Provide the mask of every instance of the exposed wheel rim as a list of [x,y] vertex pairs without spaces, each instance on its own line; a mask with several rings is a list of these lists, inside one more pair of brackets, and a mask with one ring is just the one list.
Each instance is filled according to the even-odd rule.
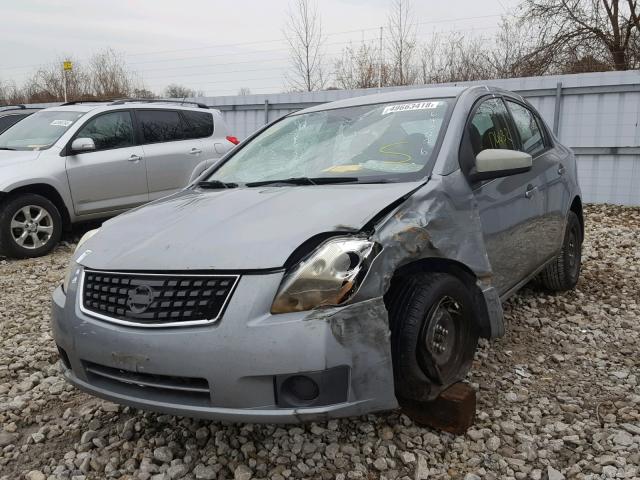
[[418,354],[423,357],[422,365],[428,375],[435,381],[442,383],[446,382],[450,375],[454,374],[457,370],[461,352],[461,338],[464,333],[462,329],[464,323],[462,319],[463,312],[460,303],[450,296],[443,296],[429,312],[426,319]]
[[580,235],[576,226],[570,229],[565,250],[565,257],[568,267],[568,269],[572,276],[576,276],[580,267],[581,257],[581,252]]
[[42,247],[48,243],[53,235],[54,228],[53,219],[50,213],[44,207],[36,205],[28,205],[21,208],[13,215],[10,225],[10,229],[13,240],[21,247],[30,250],[34,250]]

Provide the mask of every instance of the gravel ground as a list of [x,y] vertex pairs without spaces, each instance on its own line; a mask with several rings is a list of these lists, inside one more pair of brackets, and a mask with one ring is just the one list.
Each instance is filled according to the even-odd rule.
[[528,287],[506,304],[507,336],[496,341],[481,343],[469,381],[478,390],[477,423],[466,435],[457,437],[417,426],[399,412],[300,426],[234,425],[142,412],[108,403],[79,392],[62,380],[57,367],[57,353],[48,326],[50,292],[60,281],[73,246],[67,242],[46,258],[23,261],[0,259],[0,480],[109,478],[132,479],[222,479],[247,480],[251,478],[396,479],[561,479],[640,478],[640,238],[640,209],[590,205],[586,211],[587,225],[583,273],[577,289],[560,296]]

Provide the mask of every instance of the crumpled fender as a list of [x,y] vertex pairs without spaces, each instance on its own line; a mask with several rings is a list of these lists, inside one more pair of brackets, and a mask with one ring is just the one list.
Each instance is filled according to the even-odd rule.
[[494,338],[504,334],[503,313],[498,291],[492,286],[493,273],[486,250],[477,202],[462,172],[458,171],[446,176],[434,175],[399,206],[376,224],[371,238],[384,247],[373,262],[360,289],[350,302],[356,302],[385,295],[394,274],[399,268],[419,260],[436,259],[453,260],[466,270],[473,274],[480,300],[478,304],[480,316],[479,323],[484,336]]

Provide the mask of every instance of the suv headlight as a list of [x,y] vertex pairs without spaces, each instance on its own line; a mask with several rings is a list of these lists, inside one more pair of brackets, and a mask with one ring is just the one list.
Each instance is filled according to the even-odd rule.
[[352,237],[335,237],[320,245],[315,251],[286,274],[271,307],[271,314],[304,311],[323,306],[338,305],[345,302],[356,292],[372,261],[380,250],[379,244],[364,238]]
[[[65,275],[62,286],[64,292],[67,293],[70,281],[76,270],[77,264],[74,258],[68,265],[66,270]],[[99,231],[99,229],[94,229],[89,231],[88,231],[82,236],[78,242],[74,251],[74,256],[82,245]]]

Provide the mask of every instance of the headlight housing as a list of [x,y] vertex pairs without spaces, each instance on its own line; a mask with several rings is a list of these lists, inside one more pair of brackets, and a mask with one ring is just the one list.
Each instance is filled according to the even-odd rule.
[[365,238],[353,237],[335,237],[321,244],[315,251],[285,275],[271,308],[271,314],[304,311],[323,306],[339,305],[347,300],[356,292],[372,261],[380,250],[379,244]]
[[[72,277],[76,271],[77,264],[74,258],[68,265],[66,270],[65,275],[62,286],[64,292],[67,292]],[[80,239],[77,244],[74,252],[74,256],[82,245],[99,231],[99,229],[92,229],[94,230],[87,231]]]

